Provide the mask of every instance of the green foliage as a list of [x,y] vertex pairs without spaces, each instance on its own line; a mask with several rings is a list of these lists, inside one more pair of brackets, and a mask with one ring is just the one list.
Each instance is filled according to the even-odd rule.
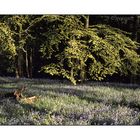
[[13,66],[12,68],[13,64],[14,58],[16,54],[16,46],[15,46],[13,38],[12,39],[13,34],[11,30],[8,25],[4,23],[0,23],[0,61],[1,59],[0,68],[1,66],[0,73],[4,74],[3,73],[10,72],[13,70]]
[[[3,17],[1,21],[2,22],[0,26],[1,36],[1,42],[5,51],[5,52],[1,52],[3,56],[11,56],[9,57],[12,58],[12,64],[8,59],[7,65],[5,69],[7,70],[9,69],[13,69],[16,74],[17,78],[19,76],[25,76],[25,71],[26,71],[26,76],[27,74],[29,77],[29,56],[32,60],[31,48],[32,50],[33,46],[31,46],[31,45],[35,38],[32,35],[32,29],[37,23],[41,21],[43,16],[39,16],[21,15],[15,15],[13,16],[3,16]],[[3,58],[4,59],[4,63],[5,63],[5,59]],[[31,68],[33,66],[31,65],[30,65]],[[23,70],[25,69],[25,68],[26,66],[26,70]],[[8,53],[9,53],[10,51],[10,55]],[[6,55],[5,53],[6,52]]]
[[1,45],[0,50],[0,54],[2,55],[4,53],[10,57],[8,58],[12,58],[12,55],[13,57],[16,53],[16,50],[13,38],[12,39],[12,35],[13,35],[11,30],[10,30],[9,26],[8,26],[4,23],[0,23],[0,47]]
[[[0,72],[3,73],[3,71],[6,73],[14,70],[18,78],[19,77],[26,76],[30,77],[33,67],[38,70],[40,69],[46,73],[53,75],[59,76],[70,80],[75,85],[78,81],[91,80],[102,80],[106,78],[106,76],[115,74],[128,76],[129,75],[137,75],[140,69],[140,65],[139,50],[139,43],[135,42],[130,39],[130,34],[122,30],[105,25],[97,25],[85,27],[82,20],[86,20],[87,16],[65,15],[45,15],[41,16],[17,15],[12,16],[3,16],[0,21],[0,58],[2,61],[1,65],[5,64],[3,68]],[[32,62],[36,61],[43,62],[36,67]]]
[[[57,27],[51,26],[53,30],[46,32],[46,42],[42,46],[41,50],[43,57],[47,58],[48,62],[46,60],[46,65],[42,68],[44,72],[49,74],[54,75],[62,76],[68,79],[74,84],[78,81],[82,81],[88,79],[100,80],[104,79],[108,75],[113,75],[114,73],[118,73],[127,75],[131,73],[136,75],[139,69],[140,60],[139,56],[137,52],[138,44],[127,37],[127,33],[115,28],[109,26],[101,25],[96,25],[90,28],[86,29],[81,25],[79,28],[75,25],[79,24],[77,19],[74,23],[73,19],[70,25],[70,19],[68,23],[67,22],[61,23],[61,26],[58,25]],[[70,18],[71,20],[71,16],[66,18],[66,22]],[[61,32],[62,29],[66,30],[66,32]]]
[[12,37],[13,37],[14,42],[16,46],[16,49],[17,51],[21,49],[25,49],[25,45],[26,45],[28,40],[30,39],[31,42],[32,37],[29,31],[30,30],[30,26],[32,26],[34,19],[32,19],[32,16],[26,15],[15,15],[17,16],[12,16],[8,17],[5,19],[4,20],[9,28],[10,28],[13,35]]
[[[122,74],[129,75],[127,74],[131,74],[130,73],[135,75],[139,71],[140,61],[139,55],[137,50],[139,49],[139,44],[137,42],[133,41],[128,37],[127,38],[127,33],[116,28],[113,28],[109,26],[98,25],[93,28],[93,29],[98,35],[100,37],[112,46],[113,46],[114,50],[113,49],[112,52],[117,58],[115,62],[114,60],[115,64],[118,61],[120,64],[119,68],[118,66],[118,71]],[[113,51],[114,51],[116,52],[114,53]]]

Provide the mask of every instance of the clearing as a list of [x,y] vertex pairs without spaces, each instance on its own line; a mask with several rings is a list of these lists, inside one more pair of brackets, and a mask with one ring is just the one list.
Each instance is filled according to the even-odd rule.
[[[56,80],[42,79],[27,79],[23,78],[18,80],[14,78],[8,77],[0,77],[0,124],[3,125],[140,125],[140,89],[139,85],[122,84],[112,83],[87,82],[86,84],[79,84],[75,86],[67,81]],[[26,86],[26,91],[22,94],[27,97],[36,96],[39,98],[32,104],[14,100],[9,97],[2,98],[7,94],[14,93],[15,90],[22,85]]]

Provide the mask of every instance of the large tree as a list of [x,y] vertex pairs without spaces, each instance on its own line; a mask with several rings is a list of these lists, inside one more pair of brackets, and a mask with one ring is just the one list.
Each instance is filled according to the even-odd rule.
[[116,28],[113,28],[109,26],[101,25],[96,25],[89,28],[83,25],[87,24],[82,24],[80,20],[79,16],[54,16],[49,22],[47,31],[45,35],[47,40],[43,44],[41,50],[43,56],[46,60],[46,65],[42,68],[44,72],[48,73],[52,75],[57,75],[62,76],[68,79],[74,83],[75,85],[77,81],[82,81],[88,79],[100,80],[104,79],[107,75],[111,75],[115,73],[119,73],[123,75],[135,74],[138,73],[140,61],[138,53],[137,55],[138,44],[130,39],[128,36],[129,34]]

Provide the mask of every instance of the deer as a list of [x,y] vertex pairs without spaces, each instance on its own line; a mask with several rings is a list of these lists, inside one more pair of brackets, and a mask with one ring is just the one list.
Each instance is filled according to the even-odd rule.
[[25,92],[26,87],[24,86],[20,89],[15,90],[14,95],[16,99],[17,100],[18,100],[24,97],[23,94],[24,90]]
[[20,100],[24,103],[27,104],[32,104],[39,98],[37,96],[33,96],[31,97],[26,97]]
[[39,98],[37,96],[27,97],[23,96],[23,92],[24,92],[26,88],[24,85],[22,88],[18,89],[14,92],[14,95],[17,101],[20,101],[27,104],[32,104]]

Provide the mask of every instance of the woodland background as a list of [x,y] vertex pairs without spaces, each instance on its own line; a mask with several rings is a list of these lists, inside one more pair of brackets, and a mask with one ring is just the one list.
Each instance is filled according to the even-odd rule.
[[99,81],[120,82],[139,83],[140,67],[140,16],[136,15],[0,15],[0,76],[10,76],[18,78],[24,77],[31,78],[40,78],[63,79],[68,79],[74,84],[81,82],[88,81]]

